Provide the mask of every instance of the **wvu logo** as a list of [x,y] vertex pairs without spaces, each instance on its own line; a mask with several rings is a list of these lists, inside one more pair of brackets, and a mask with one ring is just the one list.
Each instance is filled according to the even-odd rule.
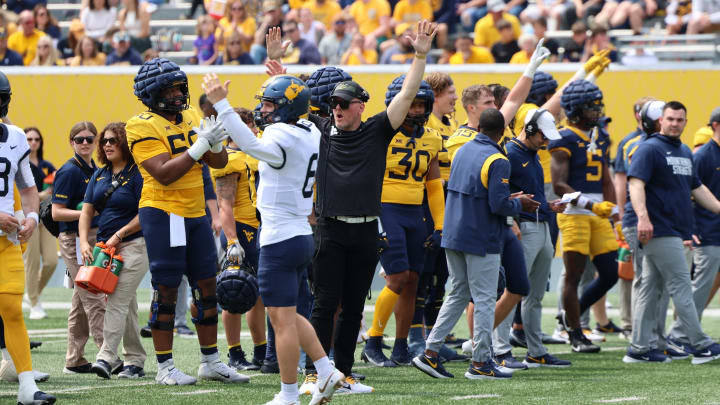
[[293,100],[299,95],[301,91],[305,89],[305,86],[300,85],[296,83],[291,83],[286,89],[284,95],[287,99],[292,101]]
[[245,230],[243,230],[243,232],[245,235],[247,241],[250,242],[254,239],[255,233],[251,231]]

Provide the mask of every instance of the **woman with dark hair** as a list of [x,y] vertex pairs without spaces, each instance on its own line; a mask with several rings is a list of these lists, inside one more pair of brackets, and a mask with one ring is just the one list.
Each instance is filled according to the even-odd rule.
[[57,21],[49,12],[45,4],[38,4],[33,8],[33,13],[35,21],[35,27],[49,36],[56,42],[61,39],[61,31]]
[[[89,240],[92,218],[98,218],[97,239],[123,258],[124,265],[118,276],[118,281],[114,292],[108,295],[103,328],[103,343],[91,370],[102,378],[109,379],[114,371],[123,366],[118,378],[139,378],[145,375],[143,370],[146,354],[141,343],[138,323],[136,290],[149,268],[145,241],[142,235],[138,214],[138,208],[143,182],[141,174],[131,155],[127,142],[124,123],[114,122],[107,125],[99,135],[98,161],[104,166],[95,171],[88,184],[79,221],[79,238],[83,260],[87,263],[93,260],[93,245]],[[124,361],[118,357],[118,347],[122,339],[124,350]]]
[[115,23],[117,15],[117,11],[115,7],[111,7],[108,0],[90,0],[88,6],[83,8],[80,14],[80,18],[84,26],[86,34],[96,40],[102,42],[108,29],[112,27]]
[[[57,253],[57,243],[55,238],[45,227],[41,222],[28,241],[23,256],[26,272],[26,289],[30,305],[30,312],[29,319],[42,319],[47,317],[40,301],[40,296],[52,275],[58,262]],[[54,166],[43,158],[43,147],[44,143],[42,135],[39,129],[35,127],[29,127],[24,129],[30,149],[29,161],[38,192],[40,201],[44,200],[52,195],[53,189],[51,180],[56,170]]]
[[77,43],[74,57],[70,59],[70,66],[105,66],[106,55],[98,50],[98,43],[92,38],[88,36],[83,36]]
[[127,31],[131,38],[131,47],[140,53],[152,47],[150,36],[150,22],[151,16],[147,9],[147,3],[136,0],[123,0],[124,8],[118,13],[118,24],[121,30]]
[[[69,142],[75,153],[56,173],[53,185],[52,218],[59,223],[60,233],[58,239],[61,254],[67,270],[67,274],[73,283],[82,262],[79,246],[78,225],[87,185],[96,168],[92,156],[97,143],[97,130],[93,123],[82,120],[70,129]],[[90,333],[98,349],[103,345],[103,320],[105,313],[105,300],[103,295],[92,293],[82,288],[73,288],[71,306],[68,316],[68,338],[64,374],[91,373],[91,366],[84,356],[84,349]],[[88,242],[94,245],[97,231],[97,217],[92,220],[91,229],[87,236]]]

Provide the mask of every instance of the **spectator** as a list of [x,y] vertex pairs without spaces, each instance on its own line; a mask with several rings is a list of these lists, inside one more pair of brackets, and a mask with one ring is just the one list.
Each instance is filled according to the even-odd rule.
[[262,6],[263,8],[263,16],[261,24],[257,30],[254,37],[254,42],[251,48],[250,53],[256,64],[263,64],[267,56],[267,51],[265,47],[265,38],[272,28],[281,28],[282,20],[282,16],[280,8],[276,0],[263,0]]
[[13,18],[8,18],[8,12],[4,11],[0,8],[0,26],[5,27],[7,35],[11,35],[15,32],[17,31],[17,24],[15,23]]
[[364,36],[358,32],[353,36],[351,46],[345,53],[343,56],[340,64],[345,65],[358,65],[377,64],[378,58],[377,52],[373,49],[364,49],[365,41]]
[[60,53],[60,57],[65,60],[66,64],[69,65],[71,60],[75,55],[75,50],[79,41],[84,35],[84,27],[79,19],[73,19],[70,24],[69,29],[68,36],[60,40],[57,45],[57,48]]
[[7,42],[9,48],[17,52],[22,56],[24,65],[29,65],[32,60],[34,59],[37,47],[37,43],[41,36],[46,36],[43,32],[36,29],[32,11],[26,10],[19,15],[20,30],[10,35]]
[[7,0],[5,3],[7,10],[14,12],[16,14],[20,14],[24,11],[32,11],[36,5],[40,4],[44,5],[47,4],[47,0]]
[[35,21],[35,28],[43,32],[53,38],[54,42],[60,40],[61,32],[57,21],[49,12],[45,4],[38,4],[33,8],[33,13]]
[[299,16],[300,18],[298,26],[301,37],[312,44],[317,46],[319,42],[325,33],[325,28],[322,23],[314,19],[312,12],[308,8],[304,7],[299,10]]
[[302,38],[298,26],[297,22],[291,20],[284,23],[282,29],[286,39],[291,41],[291,49],[282,59],[282,63],[287,64],[321,64],[321,57],[316,46],[310,42]]
[[31,61],[30,66],[53,66],[64,65],[64,62],[58,58],[58,54],[52,43],[52,38],[46,35],[39,39],[37,45],[35,58]]
[[433,6],[433,17],[438,26],[443,25],[449,28],[448,33],[457,31],[459,19],[457,10],[458,6],[458,0],[450,0],[438,1],[430,1]]
[[6,31],[6,27],[0,27],[0,65],[5,66],[20,66],[24,65],[22,56],[18,53],[8,48],[8,41]]
[[[30,308],[29,319],[36,320],[48,317],[41,305],[40,296],[54,272],[58,262],[57,242],[55,238],[40,221],[37,228],[28,241],[23,256],[26,272],[26,287]],[[56,170],[50,162],[43,159],[43,151],[44,141],[39,129],[35,127],[24,128],[24,131],[30,148],[29,163],[36,184],[40,202],[52,195],[52,178]]]
[[88,6],[82,8],[80,15],[80,19],[85,29],[86,34],[99,42],[102,42],[108,29],[114,25],[117,18],[117,10],[109,5],[108,0],[90,0]]
[[144,63],[155,58],[159,57],[159,54],[157,50],[153,48],[149,48],[143,52],[141,56]]
[[92,38],[87,36],[83,36],[76,45],[75,55],[71,60],[69,64],[71,66],[101,66],[105,65],[106,59],[106,55],[98,50],[98,43]]
[[548,28],[547,24],[547,20],[545,17],[541,17],[532,22],[533,32],[535,36],[537,41],[544,38],[543,46],[549,50],[551,54],[550,58],[548,60],[551,62],[557,62],[558,56],[559,44],[557,40],[553,38],[549,38],[546,36]]
[[494,44],[500,40],[500,34],[496,26],[497,22],[502,19],[509,21],[511,25],[514,39],[518,39],[522,32],[518,18],[504,11],[506,6],[503,0],[488,0],[487,6],[489,14],[478,21],[475,26],[474,33],[474,39],[475,45],[483,46],[490,49]]
[[[96,167],[92,157],[96,145],[97,131],[93,123],[84,121],[74,125],[70,131],[70,144],[75,153],[56,173],[53,185],[52,218],[59,223],[60,233],[58,239],[61,254],[70,278],[73,282],[79,270],[78,257],[78,222],[84,197],[88,182]],[[98,349],[103,345],[103,320],[105,313],[105,297],[100,294],[94,294],[82,288],[73,288],[71,305],[68,317],[68,338],[64,374],[91,373],[91,366],[84,356],[84,346],[91,334]],[[86,240],[91,244],[95,243],[97,228],[97,216],[92,221]]]
[[528,4],[527,0],[509,0],[505,6],[505,11],[517,17],[522,13]]
[[304,7],[309,9],[312,13],[314,19],[323,23],[326,29],[330,29],[336,17],[342,13],[342,9],[336,0],[311,0],[306,3]]
[[[88,238],[91,234],[91,222],[97,217],[97,242],[104,242],[107,247],[115,249],[115,253],[123,258],[123,267],[118,276],[117,285],[113,293],[107,295],[107,304],[103,325],[103,343],[91,370],[102,378],[109,379],[113,372],[123,367],[119,378],[143,378],[146,354],[141,342],[137,314],[137,288],[149,269],[148,257],[138,215],[138,209],[143,183],[142,176],[130,153],[126,138],[124,123],[114,122],[107,125],[100,134],[100,147],[97,154],[99,162],[105,166],[97,169],[89,179],[79,222],[79,240],[83,259],[87,262],[93,261],[93,247]],[[122,339],[125,361],[119,358],[117,350]]]
[[380,60],[380,64],[407,64],[412,63],[414,56],[414,49],[411,43],[411,38],[415,37],[412,27],[407,26],[403,32],[398,30],[404,27],[399,26],[395,29],[398,34],[395,45],[392,46],[384,51]]
[[137,52],[141,53],[152,46],[150,35],[150,24],[151,16],[147,9],[147,2],[140,3],[139,0],[123,0],[124,8],[118,13],[118,25],[121,30],[127,31],[131,38],[131,45]]
[[[540,18],[545,19],[547,29],[547,18],[552,17],[550,20],[551,25],[549,29],[551,31],[555,31],[562,19],[563,13],[559,13],[555,10],[558,4],[562,4],[563,0],[552,0],[553,4],[545,5],[545,0],[537,0],[533,3],[530,3],[520,15],[520,21],[524,24],[532,24]],[[536,32],[536,36],[538,36]]]
[[491,53],[487,48],[478,46],[473,46],[472,38],[466,34],[462,34],[455,41],[456,52],[449,58],[449,64],[468,64],[491,63],[495,63],[495,59]]
[[[332,31],[327,33],[320,42],[319,46],[319,50],[322,60],[322,64],[327,65],[339,65],[344,54],[349,49],[352,39],[351,35],[347,34],[347,17],[343,12],[334,16],[332,24]],[[334,0],[325,0],[329,2]]]
[[460,0],[462,1],[458,6],[457,12],[460,16],[460,20],[463,31],[468,32],[473,31],[476,24],[480,19],[487,15],[487,8],[486,6],[487,0]]
[[240,39],[242,51],[247,53],[250,49],[257,28],[255,19],[250,16],[243,0],[233,0],[226,7],[225,16],[219,22],[219,26],[214,36],[219,40],[219,51],[223,51],[225,45],[234,32],[238,33]]
[[199,17],[196,26],[196,33],[197,37],[193,44],[195,56],[198,64],[207,65],[211,65],[215,63],[218,56],[218,45],[214,34],[215,28],[215,24],[213,18],[207,15]]
[[618,52],[610,42],[610,39],[605,26],[597,25],[592,31],[590,38],[586,43],[584,55],[582,61],[585,61],[595,54],[599,51],[609,49],[610,53],[607,57],[613,62],[618,62]]
[[692,0],[672,0],[666,8],[666,14],[665,21],[669,36],[679,34],[685,30],[688,23],[692,17]]
[[253,65],[254,61],[250,55],[243,48],[243,43],[241,33],[234,31],[227,40],[224,52],[218,58],[217,64],[232,65]]
[[585,20],[598,14],[604,6],[605,0],[572,0],[572,2],[566,6],[564,14],[564,23],[570,26],[579,20]]
[[712,32],[712,26],[720,23],[720,5],[712,1],[702,0],[694,0],[692,3],[692,14],[687,26],[687,34],[691,35],[708,32]]
[[143,62],[139,53],[130,47],[130,38],[126,31],[119,31],[113,35],[112,45],[115,50],[107,56],[106,65],[141,65]]
[[194,19],[194,16],[198,7],[201,7],[203,15],[207,14],[206,8],[204,4],[203,0],[192,0],[190,9],[188,13],[188,14],[179,16],[181,19],[185,19],[189,20]]
[[392,28],[401,27],[397,30],[404,31],[408,27],[412,27],[419,21],[424,19],[430,21],[433,19],[433,10],[429,0],[401,0],[396,3],[392,16],[391,24]]
[[499,40],[492,46],[491,51],[496,63],[508,63],[514,54],[520,51],[511,23],[507,20],[501,19],[495,24],[500,36]]
[[534,51],[537,44],[537,41],[534,35],[530,34],[523,34],[518,41],[519,46],[521,50],[515,53],[512,57],[509,63],[512,64],[526,64],[530,62],[530,58]]
[[105,33],[103,42],[100,43],[100,50],[107,55],[113,52],[112,37],[113,39],[114,34],[122,30],[117,26],[113,26]]
[[350,14],[358,25],[359,32],[365,36],[366,44],[365,48],[374,48],[381,42],[386,39],[390,29],[390,5],[387,0],[355,0],[350,7]]
[[571,37],[564,45],[564,50],[562,58],[562,62],[580,62],[583,56],[585,45],[588,40],[587,31],[587,27],[582,21],[578,21],[573,24],[571,29],[572,33]]

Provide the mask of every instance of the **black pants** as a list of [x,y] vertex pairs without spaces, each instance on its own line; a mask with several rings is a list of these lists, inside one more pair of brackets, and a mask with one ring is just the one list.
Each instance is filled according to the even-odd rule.
[[[378,226],[376,221],[366,223],[352,224],[328,218],[319,218],[317,230],[317,253],[313,261],[313,279],[315,302],[311,318],[311,322],[326,353],[334,346],[334,359],[336,368],[345,374],[350,375],[354,361],[356,342],[366,299],[379,258],[378,251]],[[333,319],[339,304],[342,310],[337,320],[336,332],[333,343]]]

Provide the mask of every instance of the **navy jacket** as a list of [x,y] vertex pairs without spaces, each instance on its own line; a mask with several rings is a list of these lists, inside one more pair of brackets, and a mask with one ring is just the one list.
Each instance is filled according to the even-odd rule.
[[[694,154],[694,159],[696,171],[700,181],[709,188],[716,198],[720,198],[720,145],[712,138]],[[707,210],[695,202],[695,233],[700,240],[702,245],[720,245],[720,216]]]
[[547,202],[544,190],[544,173],[537,152],[528,148],[516,137],[504,144],[511,167],[510,184],[510,192],[514,193],[522,191],[526,194],[534,194],[533,199],[541,204],[538,212],[537,219],[535,213],[520,212],[520,218],[532,221],[550,221],[552,217],[552,212]]

